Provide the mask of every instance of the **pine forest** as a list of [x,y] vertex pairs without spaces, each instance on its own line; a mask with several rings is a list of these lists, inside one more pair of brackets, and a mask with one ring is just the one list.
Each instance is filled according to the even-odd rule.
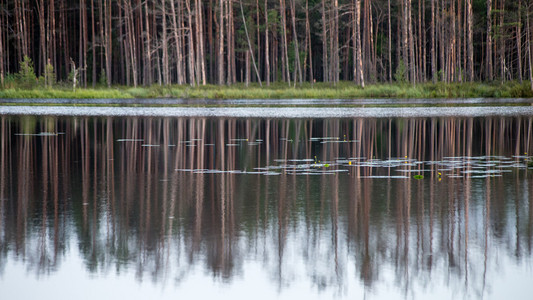
[[532,55],[531,0],[523,0],[278,0],[0,0],[0,75],[2,83],[28,66],[49,85],[74,79],[82,87],[101,85],[147,86],[176,84],[193,86],[211,84],[226,85],[254,82],[264,87],[278,81],[295,86],[303,83],[352,81],[358,85],[391,82],[403,82],[413,84],[428,82],[479,82],[532,81]]

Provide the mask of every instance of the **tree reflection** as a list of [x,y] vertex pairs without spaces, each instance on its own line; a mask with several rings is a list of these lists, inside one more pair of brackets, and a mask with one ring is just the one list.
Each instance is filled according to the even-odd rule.
[[[89,272],[124,272],[133,266],[139,280],[148,277],[157,282],[171,278],[181,280],[193,267],[202,266],[215,277],[228,281],[245,272],[249,261],[259,262],[280,289],[304,275],[319,289],[338,287],[341,291],[352,266],[364,287],[373,288],[386,278],[388,270],[393,270],[396,286],[409,296],[414,286],[428,286],[433,277],[448,277],[448,285],[457,285],[476,293],[483,293],[490,277],[491,266],[497,264],[502,253],[521,263],[532,259],[533,221],[533,186],[530,169],[517,167],[501,177],[475,179],[451,168],[449,173],[462,178],[441,177],[438,165],[407,164],[410,160],[435,162],[447,158],[464,158],[467,173],[476,169],[469,162],[471,158],[483,156],[488,167],[496,156],[523,164],[526,153],[533,153],[532,118],[476,118],[288,120],[278,119],[66,118],[2,117],[0,121],[0,270],[12,256],[39,274],[53,272],[68,255],[68,246],[76,246]],[[398,172],[392,168],[377,168],[371,164],[352,165],[348,173],[308,175],[292,175],[298,166],[290,164],[275,177],[257,171],[279,163],[305,159],[317,162],[390,160],[405,158],[407,177],[402,179],[393,178]],[[408,174],[425,174],[425,180],[415,180]],[[334,138],[332,143],[312,138]],[[383,179],[365,178],[374,175],[384,175]]]

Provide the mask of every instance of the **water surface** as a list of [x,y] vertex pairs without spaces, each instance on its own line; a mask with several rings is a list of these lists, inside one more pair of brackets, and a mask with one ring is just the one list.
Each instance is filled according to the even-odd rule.
[[158,299],[193,298],[242,299],[326,299],[330,298],[407,299],[504,298],[527,299],[533,291],[532,245],[533,239],[533,169],[528,166],[533,150],[533,117],[528,113],[516,116],[498,115],[420,116],[412,119],[398,116],[326,118],[302,115],[297,118],[184,116],[178,117],[64,115],[40,116],[14,113],[0,116],[0,299],[97,299],[101,298]]

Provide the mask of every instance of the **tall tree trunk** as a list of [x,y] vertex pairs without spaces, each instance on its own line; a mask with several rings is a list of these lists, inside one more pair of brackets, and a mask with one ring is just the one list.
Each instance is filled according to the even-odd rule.
[[403,61],[407,71],[407,78],[410,78],[409,74],[410,66],[409,58],[410,60],[409,33],[409,12],[410,0],[402,0],[403,15],[402,22],[402,53]]
[[112,8],[112,4],[111,0],[104,0],[105,6],[104,5],[105,10],[105,26],[106,30],[105,43],[104,42],[105,48],[106,72],[107,86],[111,88],[112,78]]
[[185,81],[184,76],[184,72],[182,60],[183,60],[183,56],[182,52],[183,46],[181,42],[181,29],[182,28],[178,29],[178,24],[177,15],[175,7],[175,0],[170,0],[171,5],[172,21],[173,30],[174,38],[176,45],[176,65],[177,81],[179,85],[184,84]]
[[48,46],[48,55],[50,59],[51,57],[51,63],[53,67],[55,72],[57,73],[56,47],[57,46],[56,41],[56,33],[55,10],[55,0],[50,0],[49,3],[49,25],[50,29],[49,36],[50,36]]
[[409,58],[410,56],[409,63],[411,76],[411,81],[414,85],[416,82],[416,71],[415,61],[414,56],[415,58],[414,49],[414,41],[413,32],[412,17],[411,4],[411,0],[407,0],[408,14],[408,23],[409,45]]
[[[259,0],[256,0],[256,32],[257,38],[256,36],[257,45],[256,50],[257,64],[259,69],[259,73],[262,74],[261,69],[261,40],[260,19],[260,7]],[[266,10],[264,14],[268,13]]]
[[280,12],[282,32],[282,48],[283,54],[282,59],[284,63],[285,67],[285,71],[284,76],[289,85],[291,85],[290,75],[290,71],[288,55],[288,47],[287,34],[286,13],[286,9],[285,0],[280,0]]
[[215,43],[213,34],[214,22],[216,23],[216,19],[213,4],[213,0],[209,0],[208,3],[209,7],[207,11],[208,12],[207,21],[207,35],[208,43],[207,41],[208,48],[208,52],[207,56],[208,60],[208,66],[205,67],[209,70],[208,81],[212,83],[216,82],[215,75]]
[[87,13],[86,0],[82,0],[81,13],[81,20],[82,36],[81,34],[82,42],[82,56],[83,60],[80,68],[80,76],[82,79],[81,85],[85,88],[87,87],[87,63],[88,41],[88,34],[87,17]]
[[[456,39],[455,37],[456,42],[455,51],[456,55],[455,57],[455,61],[456,81],[461,82],[463,81],[463,71],[467,71],[467,67],[466,64],[462,64],[462,56],[465,56],[467,56],[467,52],[465,51],[464,55],[463,55],[462,50],[462,39],[468,39],[467,34],[463,34],[462,26],[467,27],[467,22],[466,17],[464,21],[461,20],[463,19],[461,0],[457,0],[457,22]],[[462,21],[466,24],[462,25]],[[465,75],[468,76],[468,74]],[[466,1],[465,4],[466,6]]]
[[389,70],[388,79],[389,77],[389,82],[392,82],[392,38],[391,19],[391,0],[388,0],[388,16],[387,14],[388,22],[388,56]]
[[[162,27],[161,31],[162,39],[162,70],[163,84],[168,85],[170,84],[169,61],[168,52],[167,29],[167,25],[166,21],[167,17],[166,4],[167,0],[161,0],[161,9]],[[173,2],[173,0],[170,1]]]
[[[371,6],[371,0],[363,0],[363,14],[364,18],[363,35],[363,44],[362,49],[363,53],[363,63],[364,61],[363,69],[364,75],[368,81],[369,78],[376,78],[376,57],[373,36],[373,24]],[[337,37],[338,35],[338,24],[336,27]],[[337,17],[334,19],[338,19],[338,8],[337,11]],[[336,46],[338,51],[338,40]],[[336,58],[338,61],[338,56]]]
[[225,0],[219,0],[219,23],[218,25],[219,31],[218,43],[219,41],[218,50],[218,83],[219,85],[223,85],[225,81],[224,74],[224,14]]
[[0,87],[4,87],[4,69],[5,71],[4,62],[5,57],[4,50],[4,44],[3,23],[4,13],[0,11]]
[[468,20],[467,22],[468,48],[468,66],[467,64],[468,72],[468,78],[471,83],[474,79],[474,71],[473,48],[473,19],[472,0],[466,0],[467,2],[467,16]]
[[[313,65],[312,47],[311,38],[311,31],[310,27],[309,15],[308,0],[306,0],[306,36],[307,41],[306,46],[309,50],[305,53],[308,53],[309,61],[309,79],[312,85],[314,84]],[[305,69],[304,67],[304,71],[305,73]]]
[[500,71],[501,81],[504,82],[506,81],[506,77],[505,73],[506,69],[505,52],[505,36],[504,38],[505,33],[504,26],[505,0],[500,0],[499,15],[499,31],[498,48],[500,67]]
[[189,73],[189,83],[192,87],[196,85],[196,79],[195,56],[193,34],[192,18],[192,14],[190,6],[190,0],[186,0],[185,2],[187,11],[188,23],[187,28],[188,36],[187,34],[188,40],[188,45],[189,53],[188,57]]
[[435,35],[436,31],[435,22],[435,1],[437,0],[431,0],[431,27],[430,31],[431,35],[431,52],[432,82],[436,84],[437,78],[437,70],[436,47],[436,42]]
[[95,23],[95,13],[94,0],[91,0],[91,24],[92,44],[92,83],[93,89],[96,85],[96,44]]
[[522,1],[518,0],[517,22],[516,31],[517,54],[517,61],[518,77],[521,84],[523,80],[522,73],[522,32],[521,30],[522,26],[521,19]]
[[323,81],[329,83],[330,79],[328,75],[329,71],[328,60],[328,39],[327,32],[326,11],[325,0],[322,0],[322,12],[321,10],[322,16],[322,52],[323,60],[322,58],[323,68]]
[[[291,13],[292,25],[293,29],[294,49],[295,53],[294,82],[296,86],[296,82],[298,79],[301,86],[303,82],[302,70],[299,53],[299,45],[296,26],[296,11],[295,4],[294,0],[288,0],[290,1]],[[299,75],[297,78],[297,74]]]
[[270,86],[270,66],[269,35],[269,31],[268,6],[268,2],[269,1],[265,0],[264,4],[265,6],[265,56],[265,60],[266,78],[267,86]]
[[253,64],[256,74],[259,83],[262,88],[262,84],[257,66],[255,60],[251,43],[247,27],[242,4],[242,0],[239,0],[240,7],[241,11],[241,14],[244,26],[246,36],[248,44],[249,49],[248,50],[248,54],[251,55]]
[[206,85],[207,81],[206,75],[205,60],[204,37],[203,22],[203,13],[202,2],[201,0],[197,0],[197,6],[196,4],[197,14],[197,41],[199,49],[198,60],[200,64],[199,66],[200,70],[200,78],[197,80],[201,81],[202,85]]
[[152,77],[153,73],[152,65],[153,63],[151,46],[152,42],[150,32],[149,12],[148,1],[144,1],[145,23],[144,33],[140,32],[146,36],[145,41],[145,51],[144,74],[143,79],[144,85],[149,86],[153,83]]
[[234,19],[233,4],[233,0],[229,0],[227,3],[228,8],[227,13],[228,17],[227,28],[228,35],[227,36],[228,42],[227,40],[228,47],[227,45],[228,52],[227,50],[228,71],[227,84],[230,85],[236,82],[236,67],[235,44],[235,34]]
[[493,69],[492,38],[492,0],[488,0],[486,1],[487,11],[487,30],[486,34],[487,38],[486,45],[486,59],[487,63],[486,64],[487,68],[486,72],[486,76],[489,81],[493,81]]
[[528,61],[530,88],[531,91],[533,91],[533,64],[532,60],[533,58],[532,51],[531,38],[530,17],[530,1],[529,0],[527,4],[526,17],[527,41]]
[[133,15],[133,10],[131,4],[131,0],[125,0],[126,5],[125,5],[127,21],[126,20],[127,30],[127,36],[129,37],[128,42],[128,47],[125,49],[129,49],[130,53],[131,67],[132,73],[133,83],[134,87],[138,87],[138,72],[137,49],[137,44],[135,32],[134,28]]
[[442,82],[447,80],[447,76],[446,71],[447,73],[445,58],[445,50],[446,40],[444,32],[445,32],[445,24],[444,19],[445,15],[444,6],[444,0],[441,0],[439,7],[436,11],[440,11],[438,22],[438,35],[437,39],[439,48],[439,61],[441,77]]
[[46,68],[47,55],[46,54],[46,29],[45,18],[44,14],[45,14],[44,0],[40,0],[38,4],[38,14],[40,33],[39,39],[40,41],[40,55],[41,59],[40,60],[39,69],[42,71],[38,72],[44,74],[45,84],[46,87],[48,82],[47,79],[47,75],[44,71]]
[[365,84],[363,72],[363,68],[361,48],[361,30],[360,26],[361,22],[360,23],[361,15],[361,0],[355,0],[354,16],[355,22],[354,30],[355,50],[355,57],[354,61],[355,67],[355,80],[357,84],[364,88]]

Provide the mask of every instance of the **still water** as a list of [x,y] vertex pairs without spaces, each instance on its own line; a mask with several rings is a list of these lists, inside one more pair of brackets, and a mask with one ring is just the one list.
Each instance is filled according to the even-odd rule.
[[0,299],[312,299],[350,298],[385,299],[530,299],[533,290],[533,167],[528,166],[533,154],[533,120],[532,116],[335,118],[134,117],[2,115],[0,121]]

